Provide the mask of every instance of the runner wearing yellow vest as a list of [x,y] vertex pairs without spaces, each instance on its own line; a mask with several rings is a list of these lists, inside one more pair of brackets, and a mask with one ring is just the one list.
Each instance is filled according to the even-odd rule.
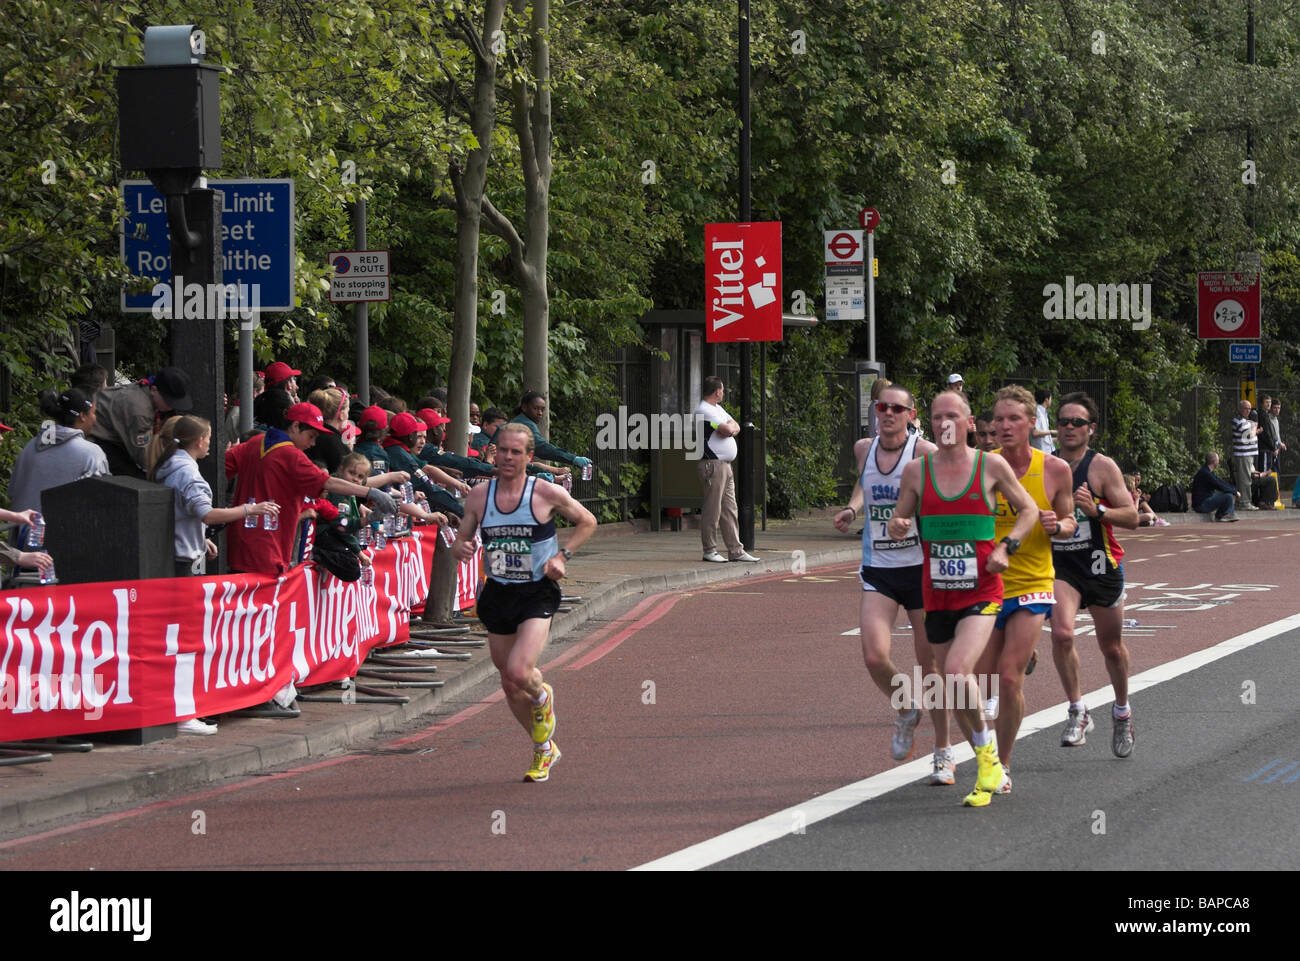
[[997,392],[994,410],[994,429],[1002,445],[999,451],[1039,509],[1039,522],[1021,544],[1007,538],[1018,517],[1000,494],[997,503],[996,536],[1009,540],[1010,566],[1003,576],[1004,590],[1002,611],[997,617],[990,642],[977,669],[982,672],[997,672],[999,701],[996,726],[1000,760],[1004,770],[1003,781],[995,793],[1010,794],[1009,760],[1024,713],[1023,687],[1026,667],[1054,601],[1053,584],[1055,576],[1049,537],[1070,538],[1078,525],[1073,516],[1073,496],[1071,470],[1064,460],[1030,447],[1029,440],[1037,409],[1033,395],[1020,386],[1008,386]]

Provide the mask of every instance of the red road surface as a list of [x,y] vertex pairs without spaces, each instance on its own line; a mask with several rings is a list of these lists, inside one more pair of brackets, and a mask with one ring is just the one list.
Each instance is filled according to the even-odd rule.
[[[549,651],[544,669],[556,692],[557,740],[565,754],[547,784],[521,783],[531,746],[498,694],[457,707],[457,713],[371,750],[136,808],[0,844],[0,868],[431,868],[436,869],[629,868],[893,766],[887,754],[893,719],[886,701],[869,684],[855,635],[859,590],[854,568],[842,567],[746,581],[730,587],[646,598],[623,619]],[[1293,613],[1300,584],[1292,562],[1300,531],[1251,523],[1169,528],[1125,537],[1130,614],[1140,626],[1127,632],[1135,673]],[[1027,714],[1063,700],[1044,631],[1038,671],[1027,682]],[[1109,683],[1083,620],[1078,626],[1085,692]],[[896,630],[893,656],[901,671],[911,672],[911,636]],[[917,754],[932,749],[932,733],[926,721],[918,731]],[[1141,737],[1141,695],[1133,699]]]

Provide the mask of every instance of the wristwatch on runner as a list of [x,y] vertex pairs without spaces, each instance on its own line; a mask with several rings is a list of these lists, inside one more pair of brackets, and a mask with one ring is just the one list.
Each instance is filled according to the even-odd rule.
[[999,542],[1006,545],[1007,554],[1009,557],[1017,553],[1021,545],[1021,541],[1009,536],[1004,536]]
[[1097,519],[1104,519],[1104,517],[1107,512],[1106,506],[1100,503],[1096,503],[1097,515]]
[[572,552],[565,548],[560,548],[560,554],[562,554],[566,561],[570,560],[572,557]]

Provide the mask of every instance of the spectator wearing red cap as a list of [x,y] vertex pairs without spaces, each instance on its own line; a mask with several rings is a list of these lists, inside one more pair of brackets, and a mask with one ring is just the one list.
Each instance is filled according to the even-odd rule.
[[393,513],[398,508],[391,496],[379,489],[354,484],[314,466],[303,452],[314,444],[318,433],[325,425],[319,409],[308,403],[298,403],[286,411],[287,432],[273,426],[263,435],[231,448],[226,454],[226,474],[236,479],[235,503],[275,501],[281,508],[276,531],[268,531],[261,525],[249,528],[237,523],[228,529],[230,565],[233,571],[278,576],[290,568],[298,522],[304,498],[318,498],[323,491],[348,494],[367,499],[381,513]]
[[145,382],[102,389],[94,395],[98,421],[87,436],[104,450],[112,474],[145,478],[150,443],[164,421],[174,412],[183,413],[191,410],[190,377],[183,371],[174,367],[167,367]]
[[437,468],[423,464],[411,450],[418,436],[426,431],[424,422],[408,412],[396,414],[391,423],[388,437],[381,442],[390,469],[409,471],[414,486],[425,493],[432,509],[453,514],[458,518],[463,515],[463,506],[454,494],[440,485],[444,484],[463,493],[468,492],[468,486],[447,475]]
[[429,407],[419,411],[418,416],[427,424],[429,441],[418,454],[419,458],[426,463],[441,468],[459,471],[462,477],[496,476],[496,467],[478,459],[466,457],[446,452],[442,448],[445,437],[445,426],[451,420]]
[[281,361],[277,361],[269,365],[265,372],[265,381],[267,389],[272,389],[276,388],[284,390],[290,395],[294,402],[298,404],[298,385],[297,378],[302,372]]

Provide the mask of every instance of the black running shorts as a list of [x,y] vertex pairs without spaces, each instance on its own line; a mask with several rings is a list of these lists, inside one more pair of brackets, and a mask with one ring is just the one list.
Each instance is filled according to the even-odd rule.
[[927,639],[932,644],[948,643],[954,638],[959,621],[966,617],[975,615],[984,616],[996,616],[1001,610],[1001,603],[997,601],[979,603],[958,610],[926,612],[925,623]]
[[1115,570],[1101,575],[1082,576],[1072,567],[1060,566],[1056,568],[1056,578],[1074,588],[1080,595],[1080,608],[1085,609],[1089,607],[1115,608],[1120,605],[1124,592],[1124,576],[1122,564]]
[[922,574],[923,564],[898,568],[878,568],[863,566],[859,573],[864,591],[875,591],[898,603],[907,611],[923,610]]
[[521,584],[504,584],[489,578],[477,601],[476,611],[480,620],[490,633],[500,635],[514,635],[523,621],[535,618],[547,619],[552,617],[560,605],[562,594],[558,581],[545,577],[539,580]]

